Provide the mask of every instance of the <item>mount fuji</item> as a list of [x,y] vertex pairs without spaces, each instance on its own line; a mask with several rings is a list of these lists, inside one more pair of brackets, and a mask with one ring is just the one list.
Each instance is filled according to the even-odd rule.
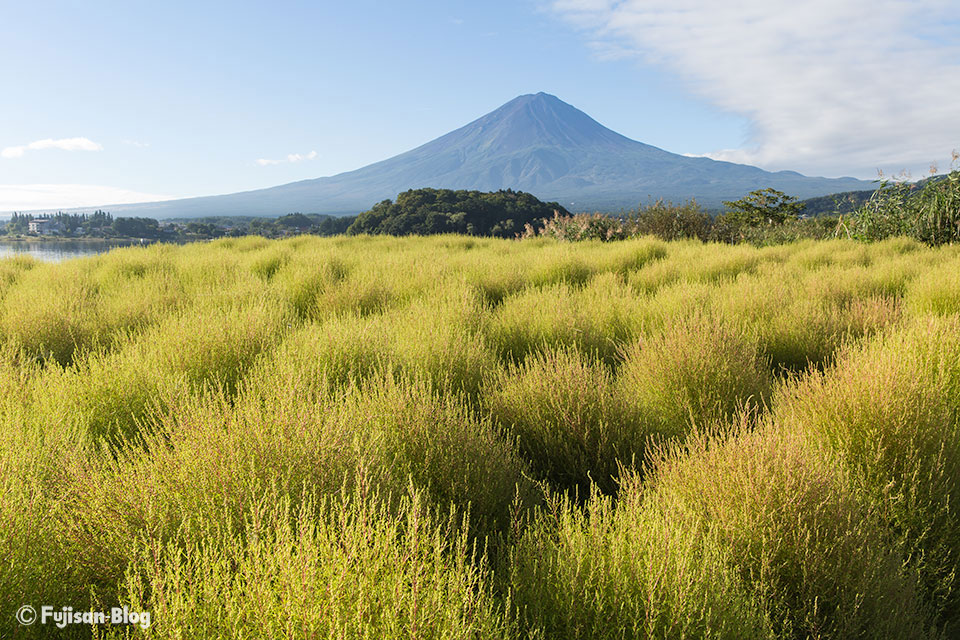
[[332,214],[355,214],[405,190],[426,187],[490,191],[508,189],[527,191],[544,200],[557,201],[572,211],[616,211],[660,198],[678,203],[693,198],[708,208],[719,208],[723,200],[735,200],[756,189],[771,187],[801,199],[841,192],[876,188],[870,182],[849,178],[808,177],[793,171],[768,172],[753,166],[675,154],[628,138],[609,129],[558,98],[543,92],[519,96],[481,118],[412,150],[350,172],[241,193],[140,204],[105,206],[113,215],[133,215],[159,218],[222,215],[270,216],[294,212]]

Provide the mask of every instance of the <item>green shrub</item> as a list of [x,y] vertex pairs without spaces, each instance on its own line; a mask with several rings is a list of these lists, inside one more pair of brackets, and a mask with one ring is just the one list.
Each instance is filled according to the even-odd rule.
[[151,611],[151,638],[208,637],[241,637],[513,638],[512,629],[485,580],[488,570],[471,545],[458,513],[435,509],[415,490],[393,511],[378,504],[374,496],[358,495],[304,503],[298,508],[266,498],[255,504],[236,535],[200,539],[182,536],[170,542],[149,544],[138,553],[124,580],[123,599],[134,610]]
[[667,436],[682,436],[694,427],[711,423],[730,416],[739,408],[748,406],[761,407],[766,403],[772,383],[771,374],[755,339],[744,333],[742,328],[707,315],[697,314],[676,318],[660,332],[643,337],[628,350],[617,380],[618,391],[624,403],[645,420],[655,432]]
[[499,439],[490,420],[477,418],[459,398],[441,398],[422,383],[379,380],[335,394],[304,396],[300,379],[276,379],[270,393],[251,387],[232,400],[225,395],[197,397],[173,408],[142,435],[140,447],[121,450],[116,456],[98,456],[74,469],[58,530],[74,567],[87,583],[96,584],[105,601],[116,602],[116,586],[132,559],[131,554],[141,539],[163,545],[183,534],[198,539],[228,536],[242,526],[264,494],[293,502],[295,508],[304,499],[363,489],[380,493],[384,500],[402,494],[410,484],[440,510],[455,505],[464,513],[470,512],[471,531],[480,544],[495,547],[506,532],[513,508],[527,509],[539,500],[537,490],[524,476],[524,467],[508,441]]
[[489,417],[478,416],[461,397],[439,395],[425,382],[387,380],[351,390],[344,403],[331,413],[327,428],[340,432],[356,431],[357,439],[353,445],[357,461],[365,461],[396,486],[411,482],[440,507],[453,504],[463,509],[469,508],[474,529],[482,535],[497,535],[505,532],[510,519],[510,510],[518,496],[526,506],[537,502],[537,491],[524,476],[525,466],[515,452],[511,441],[500,437]]
[[321,384],[336,387],[363,381],[378,374],[410,375],[428,380],[435,389],[476,395],[484,379],[497,366],[496,357],[478,332],[485,315],[482,305],[470,294],[456,296],[439,294],[413,301],[403,308],[369,316],[339,315],[318,324],[309,324],[292,332],[276,351],[262,360],[252,375],[262,385],[269,385],[274,375],[304,375],[311,390]]
[[735,640],[771,637],[759,606],[752,601],[729,550],[716,542],[717,533],[677,526],[662,513],[642,507],[636,482],[623,489],[614,506],[613,498],[594,493],[584,509],[566,500],[553,504],[551,510],[538,514],[515,543],[508,571],[514,614],[519,627],[530,637],[565,639],[691,638],[704,637]]
[[0,319],[0,330],[4,337],[35,358],[67,364],[73,360],[75,351],[91,349],[96,345],[99,333],[97,319],[98,289],[87,273],[73,263],[62,269],[45,266],[33,269],[20,276],[15,284],[7,290]]
[[34,268],[40,263],[28,255],[19,255],[0,259],[0,297],[4,294],[9,286],[15,283],[20,276]]
[[[324,315],[330,311],[321,305],[321,301],[328,291],[337,288],[350,272],[350,267],[340,259],[335,257],[324,260],[319,266],[313,263],[299,260],[293,263],[288,263],[278,271],[275,283],[280,289],[280,296],[291,309],[295,316],[301,319],[317,321],[325,319]],[[365,310],[366,305],[361,303],[358,307]]]
[[[932,177],[918,184],[912,184],[902,181],[884,179],[870,200],[857,210],[853,219],[852,230],[854,237],[866,241],[875,241],[897,236],[908,236],[930,245],[939,245],[953,243],[960,239],[960,170],[953,169],[949,174]],[[954,152],[954,161],[960,157]]]
[[274,306],[250,303],[233,307],[210,306],[190,309],[170,316],[147,332],[128,336],[115,351],[98,350],[71,367],[50,366],[41,384],[37,385],[33,420],[78,429],[91,440],[112,442],[136,436],[142,423],[157,415],[186,395],[198,393],[207,388],[221,388],[231,395],[259,355],[281,338],[286,325],[284,315]]
[[938,267],[930,270],[921,278],[914,280],[910,285],[906,295],[906,303],[909,309],[916,314],[928,314],[948,315],[960,313],[960,260],[954,258]]
[[647,433],[643,425],[615,393],[614,380],[608,369],[595,358],[586,357],[573,350],[556,349],[536,353],[522,365],[513,365],[503,372],[484,394],[487,405],[495,420],[518,445],[537,477],[565,490],[580,492],[580,496],[587,497],[592,481],[607,493],[615,491],[620,465],[630,468],[642,461]]
[[531,288],[506,300],[484,326],[483,333],[491,347],[507,362],[519,362],[535,351],[563,346],[578,349],[587,356],[599,355],[607,364],[614,365],[621,360],[620,350],[641,331],[648,315],[647,305],[620,282],[615,274],[604,274],[595,278],[585,287],[578,289],[562,284],[541,288]]
[[75,571],[75,565],[64,544],[58,518],[63,511],[62,500],[71,488],[71,472],[86,459],[97,454],[81,443],[74,432],[58,424],[36,421],[30,401],[36,388],[42,388],[42,367],[34,363],[17,362],[16,354],[0,346],[0,558],[0,637],[44,637],[43,629],[22,627],[14,617],[18,608],[27,604],[37,607],[44,603],[71,604],[79,608],[91,606],[89,583]]
[[815,455],[801,438],[782,431],[774,422],[752,431],[741,421],[733,436],[716,443],[712,438],[697,438],[688,444],[688,453],[667,456],[649,481],[646,507],[660,511],[673,526],[703,528],[717,535],[706,540],[722,545],[748,588],[753,605],[761,610],[776,637],[922,637],[925,620],[917,600],[913,573],[901,571],[902,557],[887,539],[886,532],[858,498],[854,483],[828,460]]
[[601,263],[600,268],[602,272],[610,272],[625,276],[650,264],[664,259],[669,255],[668,244],[659,240],[648,238],[641,238],[605,246],[597,249]]
[[861,348],[849,347],[840,355],[835,369],[811,375],[790,389],[777,404],[777,417],[832,454],[858,482],[864,499],[884,519],[905,550],[910,565],[921,573],[924,599],[955,634],[960,627],[960,584],[960,524],[955,507],[960,495],[960,339],[960,325],[955,315],[942,318],[920,318],[897,332],[875,338]]
[[640,293],[654,293],[671,285],[685,283],[696,283],[713,284],[736,278],[740,273],[753,273],[760,265],[760,255],[757,250],[751,247],[732,247],[724,245],[705,245],[689,242],[674,245],[668,258],[631,273],[628,278],[629,284]]
[[923,638],[927,623],[917,602],[912,575],[901,570],[901,557],[885,542],[884,531],[858,502],[850,484],[830,464],[807,451],[800,440],[765,430],[754,434],[743,431],[725,442],[699,436],[687,445],[688,452],[669,454],[642,483],[636,475],[625,483],[616,502],[595,493],[583,510],[567,502],[559,502],[532,523],[515,544],[510,576],[517,619],[529,634],[551,638],[715,637],[724,638],[879,637]]
[[761,272],[755,277],[742,277],[719,291],[716,304],[720,316],[743,324],[749,332],[757,336],[761,351],[769,359],[774,369],[801,370],[809,366],[822,367],[829,363],[844,341],[871,334],[899,320],[901,307],[896,296],[868,295],[869,291],[882,290],[883,285],[864,284],[858,288],[856,280],[846,281],[839,279],[845,272],[835,267],[824,267],[809,274],[790,267],[778,267],[774,270]]

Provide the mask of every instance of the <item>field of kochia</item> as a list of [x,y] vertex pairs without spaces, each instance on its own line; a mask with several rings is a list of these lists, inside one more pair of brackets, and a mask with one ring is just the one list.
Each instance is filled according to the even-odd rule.
[[[909,240],[808,242],[763,248],[640,239],[611,243],[497,240],[456,236],[317,238],[304,236],[278,241],[244,237],[203,244],[123,249],[55,265],[17,258],[0,261],[0,637],[192,638],[960,638],[960,247],[928,248]],[[20,606],[107,610],[118,603],[151,614],[151,627],[24,627],[14,617]]]

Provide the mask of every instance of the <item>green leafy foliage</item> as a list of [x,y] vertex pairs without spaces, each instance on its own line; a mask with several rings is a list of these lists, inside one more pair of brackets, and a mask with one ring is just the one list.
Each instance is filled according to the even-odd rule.
[[743,198],[735,201],[723,201],[729,210],[725,215],[733,222],[750,227],[756,227],[764,224],[777,225],[800,216],[804,206],[793,197],[771,188],[766,188],[753,191]]
[[652,235],[665,240],[688,238],[706,240],[710,237],[711,217],[694,201],[678,205],[658,200],[652,204],[640,207],[635,211],[619,216],[596,213],[592,214],[562,215],[555,210],[552,218],[542,221],[541,225],[527,224],[522,237],[528,238],[543,236],[569,241],[597,240],[604,241],[620,240],[645,235]]
[[157,220],[149,218],[135,217],[119,217],[114,220],[113,229],[117,235],[127,237],[155,238],[160,235]]
[[[567,215],[556,214],[538,224],[526,225],[522,238],[532,238],[545,236],[566,241],[617,241],[647,235],[666,240],[692,239],[707,242],[721,242],[729,244],[749,244],[757,246],[784,244],[806,239],[819,240],[850,236],[850,232],[842,217],[823,215],[807,217],[786,216],[777,224],[749,224],[745,217],[730,213],[714,215],[706,211],[694,201],[679,204],[657,201],[622,214],[582,213]],[[789,202],[789,206],[804,204]]]
[[960,170],[953,170],[949,174],[933,177],[916,184],[900,181],[884,180],[871,199],[858,209],[853,219],[852,228],[853,236],[864,241],[875,241],[896,236],[906,236],[931,245],[939,245],[960,241]]
[[470,235],[485,235],[497,237],[513,237],[522,232],[526,224],[539,224],[541,220],[556,212],[566,216],[568,212],[556,202],[544,203],[528,193],[505,190],[489,193],[474,191],[423,188],[400,193],[395,202],[388,200],[382,201],[369,210],[360,214],[348,230],[349,234],[424,235],[440,233],[460,233]]

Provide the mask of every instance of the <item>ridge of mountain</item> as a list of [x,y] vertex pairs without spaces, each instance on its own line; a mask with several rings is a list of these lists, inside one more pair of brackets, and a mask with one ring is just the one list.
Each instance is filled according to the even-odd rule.
[[468,124],[406,152],[346,173],[245,192],[158,202],[83,208],[107,208],[115,215],[134,215],[160,218],[223,215],[280,215],[292,212],[353,215],[405,190],[426,187],[491,191],[507,189],[527,191],[543,200],[558,201],[570,210],[585,211],[631,209],[651,199],[661,198],[678,202],[694,198],[707,208],[719,208],[723,200],[734,200],[755,189],[771,187],[803,199],[834,193],[874,188],[872,183],[851,178],[808,177],[793,171],[768,172],[752,166],[679,155],[630,139],[605,127],[586,114],[552,95],[541,92],[520,96]]

